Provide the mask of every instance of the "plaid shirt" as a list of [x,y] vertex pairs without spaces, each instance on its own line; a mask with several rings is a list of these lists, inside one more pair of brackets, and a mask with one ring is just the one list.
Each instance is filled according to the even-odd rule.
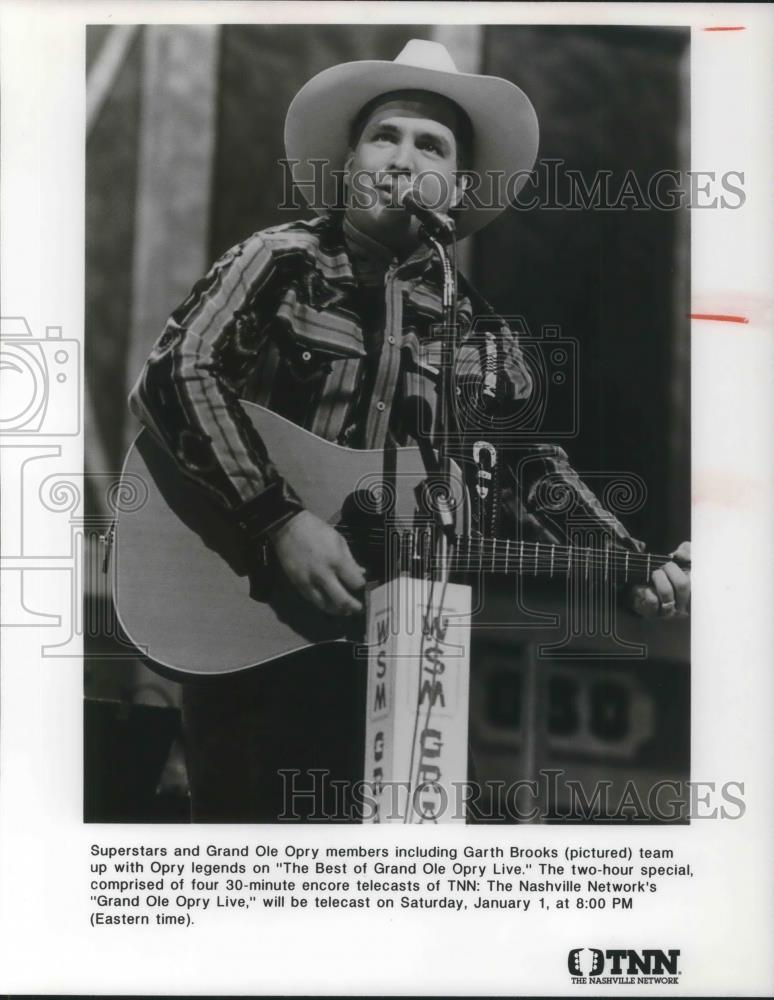
[[[184,473],[217,498],[255,540],[303,508],[291,485],[283,479],[239,402],[241,398],[259,403],[323,438],[349,447],[380,448],[390,441],[399,446],[409,443],[419,414],[433,428],[441,351],[440,323],[442,319],[440,268],[432,252],[422,246],[401,264],[381,246],[328,217],[265,229],[224,253],[169,319],[130,396],[131,410],[168,449]],[[460,343],[456,373],[458,400],[472,400],[471,413],[482,413],[493,398],[499,409],[529,397],[533,385],[515,334],[477,296],[475,321],[470,289],[457,300]],[[554,524],[537,502],[536,484],[547,475],[571,489],[588,522],[612,531],[619,544],[639,548],[620,523],[604,509],[571,468],[561,447],[539,444],[517,450],[535,459],[525,490],[510,499],[511,513],[541,539],[561,541]]]

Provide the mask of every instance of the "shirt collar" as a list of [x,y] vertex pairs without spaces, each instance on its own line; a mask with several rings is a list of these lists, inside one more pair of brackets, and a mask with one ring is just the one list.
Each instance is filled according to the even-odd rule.
[[[393,251],[356,227],[345,214],[342,225],[344,243],[353,265],[353,271],[359,283],[369,285],[383,283],[385,273],[389,267],[398,264],[398,258]],[[431,263],[433,250],[421,243],[399,266],[399,270],[415,273],[423,273]]]
[[[317,245],[317,266],[323,275],[332,295],[340,294],[344,287],[357,284],[373,287],[383,287],[386,270],[398,260],[391,251],[358,231],[345,219],[327,216],[314,223],[324,235]],[[407,297],[420,312],[438,319],[442,316],[441,283],[442,279],[441,270],[431,249],[423,244],[399,267],[400,276],[408,279]],[[471,311],[470,301],[464,294],[458,293],[458,309],[461,320],[469,319]],[[365,276],[369,271],[373,276],[372,282],[367,281]]]

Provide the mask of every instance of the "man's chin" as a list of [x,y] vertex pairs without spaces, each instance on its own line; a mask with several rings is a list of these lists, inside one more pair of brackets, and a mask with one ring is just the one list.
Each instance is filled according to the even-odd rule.
[[367,209],[351,208],[347,211],[347,216],[355,227],[365,235],[385,246],[398,250],[413,246],[419,242],[418,229],[416,222],[404,209],[387,205],[378,205]]

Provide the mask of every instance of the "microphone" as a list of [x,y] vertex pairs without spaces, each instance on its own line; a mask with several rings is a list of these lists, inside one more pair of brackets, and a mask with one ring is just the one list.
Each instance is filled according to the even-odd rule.
[[450,240],[454,234],[454,222],[450,219],[444,218],[438,213],[424,206],[409,188],[400,198],[401,206],[411,215],[419,220],[431,236],[444,240]]

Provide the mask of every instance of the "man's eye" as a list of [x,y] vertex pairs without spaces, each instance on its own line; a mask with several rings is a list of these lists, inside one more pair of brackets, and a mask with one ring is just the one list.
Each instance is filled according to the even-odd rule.
[[420,144],[420,148],[439,155],[442,153],[441,147],[438,143],[433,140],[423,140]]
[[391,133],[385,131],[381,131],[374,134],[371,141],[392,141],[393,137]]

